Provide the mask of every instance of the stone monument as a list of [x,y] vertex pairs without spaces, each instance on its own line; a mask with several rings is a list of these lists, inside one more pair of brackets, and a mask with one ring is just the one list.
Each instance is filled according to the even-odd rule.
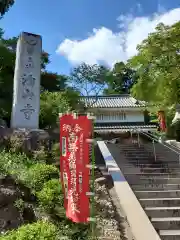
[[42,41],[41,36],[30,33],[23,32],[20,36],[17,45],[16,56],[15,71],[14,78],[13,101],[11,120],[11,128],[16,129],[39,130],[39,121],[40,99],[40,81],[41,63],[42,45]]

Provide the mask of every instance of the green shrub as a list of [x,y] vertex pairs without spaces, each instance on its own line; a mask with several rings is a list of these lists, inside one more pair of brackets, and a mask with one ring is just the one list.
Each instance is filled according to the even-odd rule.
[[41,190],[41,187],[42,189],[44,183],[52,178],[57,178],[59,175],[58,169],[55,166],[51,165],[44,164],[40,163],[37,163],[33,165],[27,170],[26,178],[24,180],[25,184],[31,188],[32,188],[37,191]]
[[15,154],[15,152],[18,153],[23,151],[24,143],[25,138],[21,135],[23,134],[14,133],[13,134],[5,138],[4,137],[3,144],[4,148],[8,151],[14,152]]
[[[62,234],[68,236],[73,240],[87,240],[92,238],[88,238],[91,236],[91,231],[90,224],[79,224],[75,223],[70,220],[66,218],[62,221],[58,223],[58,227],[61,233],[64,233]],[[95,240],[94,238],[93,240]]]
[[46,162],[48,155],[46,151],[44,146],[42,146],[37,150],[32,152],[32,156],[36,162],[42,163],[46,163]]
[[15,178],[16,178],[20,179],[23,174],[32,163],[30,161],[24,154],[19,154],[2,151],[0,154],[0,169],[3,170],[4,173],[11,175]]
[[51,179],[52,178],[58,178],[59,176],[59,172],[57,168],[55,166],[42,163],[35,163],[35,161],[28,159],[26,155],[24,154],[8,153],[4,151],[3,150],[0,154],[0,171],[4,173],[8,174],[12,176],[17,180],[21,182],[26,185],[26,186],[34,189],[35,190],[40,190],[45,182]]
[[21,198],[17,199],[14,203],[14,205],[22,214],[23,212],[25,207],[25,203],[23,199]]
[[52,155],[56,160],[58,158],[59,160],[60,156],[60,147],[59,143],[55,143],[54,145],[53,143],[52,150]]
[[46,210],[50,211],[55,208],[56,205],[59,205],[61,208],[63,205],[63,196],[62,187],[60,183],[59,179],[52,179],[45,183],[44,183],[43,187],[41,191],[37,192],[37,196],[40,203],[40,206],[44,208]]
[[2,236],[0,236],[0,240],[55,240],[62,239],[62,236],[55,225],[49,222],[40,221],[32,224],[28,224],[20,227],[16,230],[14,230]]

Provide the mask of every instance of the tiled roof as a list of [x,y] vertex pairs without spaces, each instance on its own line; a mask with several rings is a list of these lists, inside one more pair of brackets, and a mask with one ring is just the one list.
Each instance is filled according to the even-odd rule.
[[94,129],[96,132],[101,131],[112,131],[116,130],[116,131],[118,130],[127,131],[135,129],[147,130],[150,129],[155,129],[157,128],[157,124],[150,124],[152,123],[147,124],[147,125],[142,122],[138,122],[130,123],[125,122],[123,123],[95,123],[94,128]]
[[99,96],[91,96],[83,97],[82,96],[81,101],[84,102],[86,107],[101,108],[127,108],[131,107],[135,108],[139,107],[143,107],[145,106],[145,102],[141,101],[138,101],[128,94],[123,94],[119,95],[115,95]]

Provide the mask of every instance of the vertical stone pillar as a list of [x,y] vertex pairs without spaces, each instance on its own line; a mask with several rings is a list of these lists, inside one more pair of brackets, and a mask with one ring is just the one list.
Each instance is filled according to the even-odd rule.
[[19,128],[25,128],[30,130],[39,128],[39,121],[40,99],[40,81],[41,63],[42,45],[42,41],[41,36],[29,33],[23,32],[20,36],[17,44],[16,57],[15,70],[14,79],[14,83],[13,102],[11,120],[11,127],[16,129]]

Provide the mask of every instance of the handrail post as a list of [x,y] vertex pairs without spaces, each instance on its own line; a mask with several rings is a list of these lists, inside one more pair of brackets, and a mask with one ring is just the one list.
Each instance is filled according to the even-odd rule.
[[137,131],[138,137],[138,145],[140,148],[140,141],[139,130]]
[[152,141],[153,147],[154,157],[156,163],[157,158],[156,157],[156,151],[155,147],[154,140]]
[[133,143],[132,136],[132,129],[130,130],[131,138],[131,143]]

